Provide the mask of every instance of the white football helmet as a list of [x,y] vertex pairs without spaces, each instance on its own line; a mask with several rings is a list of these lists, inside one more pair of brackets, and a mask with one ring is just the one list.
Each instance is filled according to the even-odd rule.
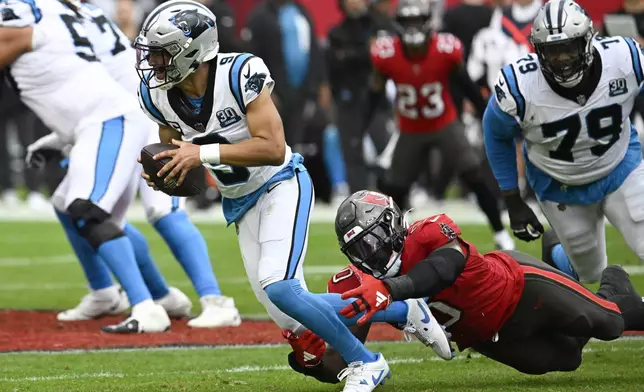
[[215,16],[210,10],[200,3],[189,0],[173,0],[161,4],[150,13],[143,23],[142,29],[134,44],[137,51],[137,62],[136,69],[142,81],[149,89],[156,88],[169,89],[182,81],[202,64],[215,58],[219,50],[218,35]]
[[571,0],[549,0],[539,11],[533,23],[530,40],[540,61],[542,71],[545,77],[565,87],[571,87],[580,83],[583,77],[593,62],[593,51],[592,40],[596,34],[594,30],[592,21],[583,8]]

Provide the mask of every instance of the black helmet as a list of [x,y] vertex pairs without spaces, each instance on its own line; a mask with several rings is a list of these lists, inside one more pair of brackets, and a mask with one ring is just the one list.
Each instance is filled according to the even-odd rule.
[[348,257],[351,263],[367,273],[377,278],[385,278],[390,271],[396,271],[400,263],[400,255],[403,249],[404,241],[407,231],[402,212],[389,196],[380,193],[368,191],[360,191],[355,193],[342,202],[338,209],[335,221],[336,234],[341,247],[341,251]]
[[395,26],[401,41],[406,48],[412,50],[425,49],[430,35],[432,31],[432,16],[433,0],[400,0],[397,7],[395,15]]

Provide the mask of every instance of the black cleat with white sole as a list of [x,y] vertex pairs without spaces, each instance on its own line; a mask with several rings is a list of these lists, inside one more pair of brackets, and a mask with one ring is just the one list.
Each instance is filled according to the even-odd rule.
[[[106,326],[101,328],[102,331],[107,333],[122,334],[132,334],[149,332],[144,330],[138,320],[132,317],[131,317],[118,324]],[[169,325],[164,332],[170,329]]]
[[625,325],[625,330],[640,331],[644,331],[644,298],[636,291],[631,282],[628,274],[620,265],[610,265],[603,271],[600,286],[597,295],[617,304],[623,316]]

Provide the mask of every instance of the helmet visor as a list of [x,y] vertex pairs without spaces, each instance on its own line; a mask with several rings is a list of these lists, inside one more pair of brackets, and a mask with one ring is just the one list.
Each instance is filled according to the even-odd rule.
[[389,227],[383,223],[374,226],[364,233],[348,243],[342,250],[350,259],[352,263],[363,269],[373,272],[385,273],[393,251],[391,240],[392,233]]
[[558,42],[538,44],[536,48],[539,53],[541,62],[544,69],[559,81],[567,81],[577,77],[583,72],[586,67],[586,41],[582,38],[577,38]]
[[180,74],[173,64],[173,57],[181,51],[174,42],[164,46],[153,46],[138,42],[134,45],[137,55],[137,59],[136,68],[142,80],[151,88],[159,87],[175,82],[180,79]]

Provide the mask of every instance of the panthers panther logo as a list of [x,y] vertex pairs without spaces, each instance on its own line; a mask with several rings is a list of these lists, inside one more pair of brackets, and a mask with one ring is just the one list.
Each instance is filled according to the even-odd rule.
[[194,39],[200,36],[207,29],[215,26],[215,22],[207,16],[199,13],[196,9],[192,10],[188,10],[182,11],[173,16],[170,21],[181,30],[185,36]]
[[250,66],[248,72],[244,77],[248,80],[245,85],[245,92],[249,91],[249,90],[253,91],[258,94],[262,91],[265,81],[267,74],[263,73],[255,73],[250,77]]

